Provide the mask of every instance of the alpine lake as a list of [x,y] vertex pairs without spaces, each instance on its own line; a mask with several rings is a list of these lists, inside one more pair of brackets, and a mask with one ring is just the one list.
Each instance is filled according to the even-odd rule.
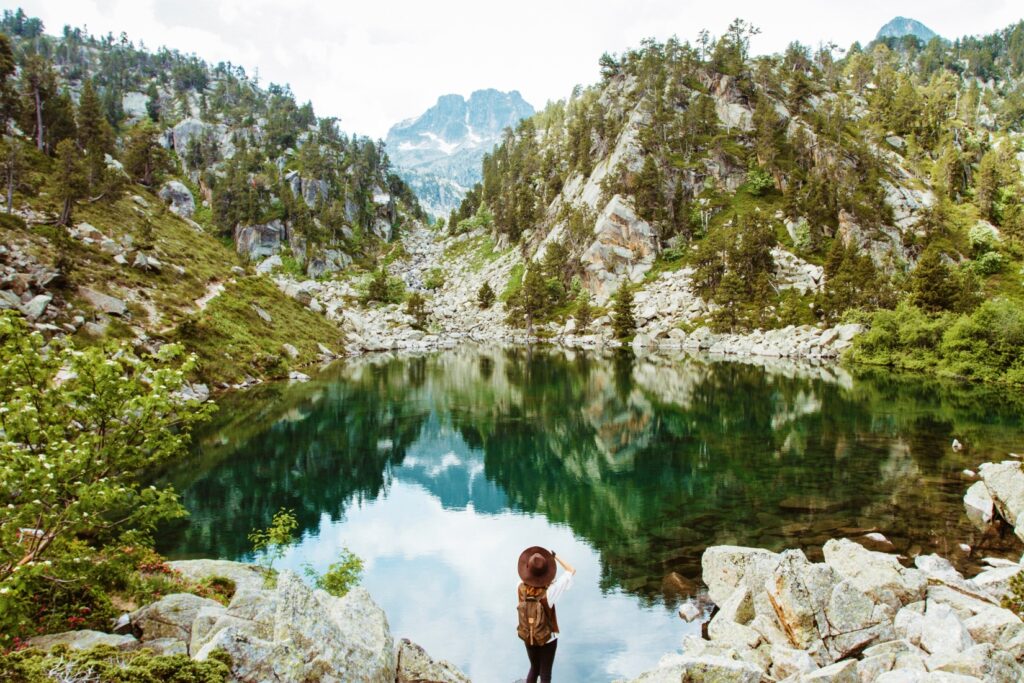
[[[701,554],[711,544],[803,549],[812,560],[821,561],[821,546],[830,538],[882,533],[903,557],[937,551],[970,575],[985,555],[1019,556],[1011,541],[982,538],[963,513],[964,470],[1024,448],[1024,398],[1008,390],[863,369],[766,359],[722,360],[682,353],[658,355],[572,351],[555,347],[513,348],[465,346],[425,356],[375,355],[337,362],[306,383],[270,384],[221,398],[215,419],[196,435],[192,456],[163,477],[177,488],[191,517],[163,532],[160,549],[172,559],[202,557],[255,561],[247,535],[268,525],[278,509],[293,509],[300,523],[297,539],[274,568],[324,570],[346,546],[366,563],[362,583],[387,614],[394,638],[406,637],[462,668],[476,682],[509,682],[524,676],[529,665],[516,628],[516,558],[528,545],[548,546],[577,567],[576,582],[557,607],[562,632],[554,674],[562,681],[607,681],[635,676],[680,647],[683,635],[700,633],[700,620],[688,625],[675,612],[691,594],[700,605]],[[965,445],[959,453],[950,447],[954,437]]]

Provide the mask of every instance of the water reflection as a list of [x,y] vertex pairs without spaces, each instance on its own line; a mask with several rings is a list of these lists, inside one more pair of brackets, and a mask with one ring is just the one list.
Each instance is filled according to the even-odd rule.
[[[589,627],[559,648],[584,648],[561,660],[579,680],[630,674],[678,644],[683,628],[667,609],[679,599],[673,573],[699,579],[699,558],[705,546],[724,543],[805,548],[813,556],[827,537],[880,530],[903,552],[941,552],[969,565],[955,545],[974,536],[961,510],[961,470],[1019,446],[1020,405],[998,391],[868,373],[854,376],[840,370],[801,364],[721,362],[689,357],[578,354],[561,350],[466,348],[414,359],[379,356],[338,364],[307,385],[274,386],[224,400],[218,422],[197,439],[195,458],[170,476],[192,514],[187,524],[169,531],[164,547],[177,556],[245,557],[250,529],[266,526],[278,508],[295,509],[304,535],[288,562],[326,565],[343,542],[371,562],[366,581],[401,633],[420,640],[430,649],[467,667],[484,681],[522,657],[512,633],[511,596],[516,580],[510,568],[520,547],[553,538],[581,558],[585,581],[567,611]],[[644,636],[631,642],[601,616],[610,608]],[[948,446],[954,436],[969,446],[966,453],[953,453]],[[429,625],[441,612],[454,621],[440,630]],[[435,595],[453,596],[457,609],[431,601]]]

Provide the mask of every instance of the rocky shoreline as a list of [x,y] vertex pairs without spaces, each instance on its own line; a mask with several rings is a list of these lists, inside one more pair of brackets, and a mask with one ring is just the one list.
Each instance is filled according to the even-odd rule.
[[[824,562],[811,562],[801,550],[772,551],[751,547],[711,546],[703,553],[701,601],[709,610],[688,601],[679,612],[685,620],[703,620],[704,635],[683,638],[680,652],[665,655],[657,666],[629,683],[707,682],[766,683],[776,681],[795,683],[1013,682],[1024,679],[1024,621],[1000,602],[1012,592],[1011,579],[1024,570],[1024,562],[985,557],[988,568],[969,580],[939,555],[918,555],[908,567],[896,555],[875,551],[847,538],[834,538],[823,545]],[[103,643],[125,651],[144,647],[160,654],[181,654],[203,661],[218,649],[231,655],[231,681],[297,680],[420,683],[467,683],[470,679],[449,662],[434,659],[407,638],[396,642],[384,613],[363,588],[354,589],[341,599],[311,588],[291,571],[281,571],[273,587],[266,587],[263,571],[251,565],[216,559],[169,562],[171,568],[193,582],[218,577],[235,585],[228,605],[187,593],[172,594],[121,617],[111,633],[75,631],[33,638],[28,646],[47,650],[58,645],[84,650]],[[1018,460],[980,465],[978,479],[963,498],[969,516],[982,532],[999,532],[1024,516],[1024,470]]]
[[[477,304],[477,292],[486,281],[499,292],[521,259],[514,250],[502,253],[488,252],[494,259],[474,266],[471,259],[445,259],[445,252],[461,245],[483,243],[489,238],[484,233],[471,233],[443,239],[421,225],[403,238],[407,257],[389,265],[390,275],[401,278],[408,289],[427,295],[431,321],[426,331],[414,328],[415,321],[398,303],[370,308],[359,303],[359,290],[353,283],[339,280],[299,280],[278,272],[281,260],[271,256],[256,269],[272,277],[282,292],[339,325],[349,338],[344,353],[349,356],[386,351],[428,352],[453,347],[464,342],[513,344],[550,343],[572,348],[598,349],[619,347],[623,344],[614,338],[610,315],[599,316],[582,331],[574,318],[538,327],[533,337],[507,325],[505,304],[499,301],[485,310]],[[703,351],[720,355],[836,360],[863,328],[855,323],[828,328],[806,325],[742,334],[720,334],[696,323],[715,308],[692,292],[691,284],[692,269],[686,268],[663,273],[642,285],[633,305],[638,328],[631,345],[636,351],[657,349]],[[811,292],[822,286],[821,268],[805,263],[781,249],[775,257],[782,286]],[[424,287],[429,272],[439,263],[446,265],[444,283],[432,291]]]

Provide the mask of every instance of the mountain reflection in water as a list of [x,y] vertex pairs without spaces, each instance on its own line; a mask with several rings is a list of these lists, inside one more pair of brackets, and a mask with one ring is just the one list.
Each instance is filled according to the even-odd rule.
[[[223,399],[215,423],[196,438],[194,457],[169,475],[192,516],[161,539],[169,555],[252,559],[247,533],[266,526],[281,507],[295,510],[302,536],[282,565],[326,567],[344,545],[367,560],[365,583],[387,612],[395,634],[421,642],[433,655],[450,659],[479,680],[515,680],[525,658],[514,632],[514,561],[522,547],[540,542],[579,562],[578,583],[559,611],[565,634],[556,670],[569,680],[599,680],[636,674],[679,646],[683,634],[694,631],[671,612],[700,571],[700,555],[709,544],[803,547],[813,560],[828,537],[880,531],[903,553],[939,552],[970,568],[957,544],[978,540],[962,512],[960,471],[1019,447],[1020,406],[1000,391],[870,373],[853,376],[840,369],[780,362],[716,362],[700,358],[468,347],[424,357],[375,356],[338,363],[305,385],[273,385]],[[969,446],[962,454],[948,448],[954,436]]]

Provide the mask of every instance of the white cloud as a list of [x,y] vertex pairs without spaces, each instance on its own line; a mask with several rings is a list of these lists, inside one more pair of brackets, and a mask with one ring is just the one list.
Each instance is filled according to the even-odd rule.
[[210,61],[229,61],[244,66],[250,74],[258,67],[262,82],[290,83],[299,100],[312,99],[318,114],[340,116],[344,129],[381,137],[393,123],[424,111],[443,93],[468,93],[479,88],[518,89],[535,107],[567,95],[575,83],[592,83],[597,77],[596,61],[603,51],[620,52],[647,37],[693,39],[703,27],[719,35],[733,17],[743,17],[763,29],[754,42],[754,51],[779,51],[794,38],[812,45],[832,40],[844,47],[856,40],[868,42],[882,24],[897,14],[917,18],[945,36],[990,32],[1022,18],[1019,3],[1006,0],[981,0],[968,4],[954,0],[836,3],[826,0],[766,3],[747,0],[724,3],[684,0],[641,0],[606,2],[528,0],[512,3],[484,3],[468,0],[351,2],[245,0],[160,2],[156,0],[29,0],[19,3],[30,14],[42,17],[50,33],[58,33],[64,24],[87,25],[93,33],[122,32],[153,47],[162,45],[196,53]]

